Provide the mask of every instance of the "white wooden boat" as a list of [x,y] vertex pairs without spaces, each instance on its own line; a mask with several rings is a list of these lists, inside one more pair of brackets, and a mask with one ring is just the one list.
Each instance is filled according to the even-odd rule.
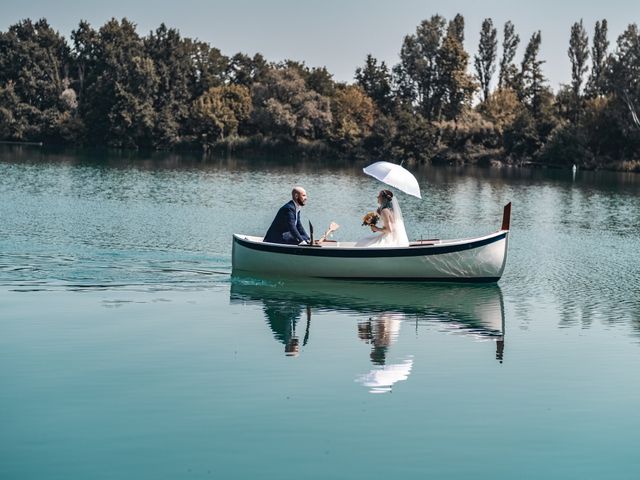
[[324,242],[320,245],[298,246],[263,242],[263,237],[233,234],[232,266],[234,274],[249,274],[278,275],[286,277],[299,277],[382,280],[477,282],[496,282],[501,278],[506,264],[511,208],[510,202],[504,207],[502,227],[498,232],[474,238],[444,240],[436,239],[412,242],[409,247],[389,247],[369,248],[355,247],[355,242]]

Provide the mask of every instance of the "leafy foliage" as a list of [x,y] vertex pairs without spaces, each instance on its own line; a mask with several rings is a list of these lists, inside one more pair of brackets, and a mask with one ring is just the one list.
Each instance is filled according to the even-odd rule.
[[496,67],[495,63],[497,54],[497,30],[493,26],[492,19],[488,18],[483,21],[480,37],[478,53],[474,58],[474,64],[477,76],[483,95],[483,101],[486,102],[489,96],[491,79],[495,71]]
[[520,100],[528,107],[534,115],[539,115],[541,111],[541,99],[547,88],[545,84],[546,80],[542,72],[542,64],[545,62],[538,58],[539,51],[541,43],[541,32],[537,31],[532,36],[526,48],[520,70],[518,90]]
[[357,83],[363,90],[375,103],[379,109],[385,113],[390,113],[393,108],[393,102],[392,85],[393,79],[391,73],[383,60],[379,65],[377,60],[370,53],[366,58],[364,67],[356,69],[355,78]]
[[331,108],[333,124],[330,134],[332,140],[344,150],[358,148],[371,133],[376,114],[376,109],[372,99],[358,86],[346,86],[338,89],[332,101]]
[[[609,48],[607,20],[596,21],[591,49],[582,19],[572,26],[568,42],[572,82],[554,93],[547,84],[540,55],[542,32],[533,33],[521,58],[516,58],[520,39],[512,22],[505,22],[498,66],[497,30],[489,17],[482,22],[479,46],[473,62],[474,76],[469,73],[469,53],[464,49],[465,19],[459,13],[450,21],[437,14],[418,23],[414,32],[404,37],[400,47],[398,64],[390,66],[369,55],[355,72],[354,84],[337,83],[326,67],[310,67],[299,61],[268,62],[260,53],[226,55],[208,43],[181,36],[180,32],[163,24],[143,37],[128,19],[112,19],[96,29],[83,20],[71,34],[69,43],[44,20],[22,20],[0,34],[0,140],[155,149],[281,146],[355,157],[383,158],[398,161],[484,161],[497,158],[509,162],[577,163],[595,168],[604,165],[637,165],[640,158],[640,33],[633,23],[617,38],[614,51]],[[499,72],[496,88],[492,91],[492,80],[497,68]],[[482,101],[474,105],[473,98],[479,89]]]
[[332,121],[329,99],[312,90],[308,90],[302,77],[296,68],[290,67],[272,68],[266,72],[262,81],[253,85],[252,91],[253,103],[253,120],[261,133],[280,135],[291,140],[324,138]]
[[498,88],[509,88],[515,91],[518,89],[518,70],[514,63],[516,52],[521,38],[515,32],[515,28],[512,22],[508,21],[504,24],[503,35],[503,43],[502,41],[503,50],[502,57],[500,61],[499,81]]
[[206,139],[213,141],[237,134],[240,123],[248,120],[252,108],[250,92],[248,88],[242,85],[231,85],[213,87],[195,100],[193,107],[193,118],[194,130]]
[[580,97],[583,77],[588,68],[587,61],[589,57],[588,42],[588,38],[581,20],[572,26],[568,53],[570,59],[572,72],[571,81],[573,92],[576,99]]
[[607,37],[608,26],[606,18],[601,21],[596,21],[591,52],[592,63],[591,72],[587,84],[587,95],[592,97],[605,94],[605,73],[608,54],[607,52],[609,45]]

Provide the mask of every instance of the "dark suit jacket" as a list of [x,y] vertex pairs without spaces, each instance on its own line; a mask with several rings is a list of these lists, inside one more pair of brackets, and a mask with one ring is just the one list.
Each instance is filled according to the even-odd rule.
[[302,226],[299,218],[297,218],[295,205],[293,199],[279,209],[273,221],[264,238],[264,242],[287,244],[298,244],[304,240],[309,241],[310,238]]

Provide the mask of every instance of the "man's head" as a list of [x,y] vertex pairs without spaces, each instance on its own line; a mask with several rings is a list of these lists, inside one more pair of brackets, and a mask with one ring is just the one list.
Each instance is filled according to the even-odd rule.
[[300,351],[299,339],[296,337],[292,337],[285,345],[285,355],[295,357],[299,355]]
[[307,200],[307,194],[304,188],[297,186],[293,188],[292,193],[292,198],[295,203],[300,206],[304,206],[306,204]]

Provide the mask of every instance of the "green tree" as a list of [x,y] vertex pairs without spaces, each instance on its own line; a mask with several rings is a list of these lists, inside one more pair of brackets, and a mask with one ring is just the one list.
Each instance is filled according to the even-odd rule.
[[353,149],[361,146],[363,142],[371,133],[376,113],[375,105],[370,97],[358,86],[345,86],[337,89],[331,103],[332,121],[331,134],[331,140],[345,150]]
[[248,119],[252,108],[250,93],[249,89],[242,85],[226,85],[218,87],[213,87],[195,100],[192,108],[193,116],[194,130],[201,135],[206,135],[207,140],[214,141],[231,136],[237,135],[239,125]]
[[68,88],[67,75],[71,61],[70,51],[63,37],[51,28],[44,18],[35,22],[27,19],[9,27],[8,31],[0,33],[0,85],[3,89],[3,96],[6,103],[2,104],[2,118],[3,124],[0,129],[7,138],[25,141],[41,141],[49,137],[50,127],[57,116],[65,107],[61,94]]
[[538,30],[532,36],[526,48],[521,66],[520,77],[521,88],[519,92],[520,100],[527,105],[536,117],[541,113],[541,96],[548,90],[545,84],[546,80],[542,71],[542,65],[545,61],[539,60],[538,55],[541,42],[541,34]]
[[499,88],[490,94],[489,98],[481,106],[481,112],[501,131],[513,123],[516,118],[521,114],[524,108],[519,101],[516,93],[511,88]]
[[618,111],[619,105],[616,101],[613,95],[605,95],[586,99],[584,114],[581,120],[581,126],[584,132],[588,142],[588,147],[594,158],[596,164],[600,164],[610,162],[615,158],[622,158],[624,146],[626,142],[624,130],[619,127],[619,115]]
[[393,136],[389,143],[387,150],[389,156],[397,161],[404,161],[426,163],[430,162],[437,149],[437,130],[433,123],[424,118],[421,114],[415,112],[410,109],[404,108],[397,113],[395,127],[391,130]]
[[497,29],[493,27],[492,19],[488,18],[483,21],[480,36],[478,51],[478,55],[475,56],[474,63],[477,76],[483,96],[483,102],[488,100],[491,80],[496,68],[497,46]]
[[441,103],[437,61],[446,23],[445,19],[437,14],[424,21],[417,27],[415,35],[409,35],[405,37],[400,54],[401,61],[399,66],[394,69],[400,97],[407,103],[417,106],[423,115],[431,121],[441,110]]
[[393,142],[397,132],[397,126],[396,115],[386,115],[378,111],[371,129],[371,133],[364,139],[363,145],[363,149],[370,158],[388,158],[395,159],[393,152]]
[[142,39],[137,34],[135,25],[125,18],[120,21],[113,18],[99,29],[96,56],[98,60],[90,83],[86,84],[86,96],[92,99],[83,111],[85,124],[91,126],[89,140],[95,143],[119,147],[130,147],[151,146],[156,117],[154,106],[154,97],[157,90],[159,81],[153,60],[149,57],[145,51]]
[[308,90],[303,79],[295,68],[271,68],[265,73],[261,82],[255,83],[252,88],[253,108],[252,120],[262,134],[268,135],[283,136],[293,140],[325,138],[332,121],[329,99],[312,90]]
[[67,75],[71,61],[70,50],[63,37],[51,28],[45,19],[41,19],[35,22],[27,19],[9,27],[8,32],[0,34],[0,85],[6,85],[8,81],[12,81],[14,91],[20,100],[41,111],[52,108],[57,109],[59,105],[59,97],[64,89],[63,82]]
[[185,47],[191,57],[193,65],[193,71],[195,78],[191,79],[190,83],[194,85],[193,97],[198,97],[213,87],[219,86],[228,81],[231,68],[231,60],[221,53],[219,49],[211,46],[207,43],[191,39],[185,39]]
[[513,123],[506,128],[504,134],[504,143],[506,152],[514,158],[523,160],[531,158],[544,144],[536,127],[536,121],[530,112],[525,109],[514,119]]
[[322,95],[330,97],[335,93],[335,84],[331,75],[325,67],[317,67],[309,68],[304,62],[288,59],[277,64],[276,68],[283,70],[294,70],[302,78],[305,83],[307,89],[312,90]]
[[[470,106],[473,95],[477,87],[471,76],[467,72],[468,61],[469,57],[459,40],[458,26],[452,22],[446,36],[438,53],[437,62],[439,99],[442,99],[441,112],[446,119],[457,121],[464,108]],[[438,111],[438,119],[441,111]]]
[[520,41],[519,35],[515,34],[515,27],[511,21],[507,21],[504,26],[502,48],[503,48],[502,57],[500,61],[499,78],[499,88],[510,88],[517,92],[518,89],[518,70],[514,62],[516,51]]
[[[169,148],[179,143],[187,132],[186,126],[190,117],[191,103],[205,85],[211,85],[209,89],[222,84],[224,77],[225,60],[218,57],[217,51],[202,43],[195,43],[190,39],[183,39],[178,31],[161,24],[156,30],[151,32],[144,40],[145,52],[153,62],[158,81],[157,88],[153,100],[153,107],[156,114],[153,132],[153,145],[158,148]],[[204,67],[205,73],[201,72],[197,67]],[[206,61],[215,58],[215,62]],[[193,60],[198,58],[198,64]]]
[[380,110],[385,113],[390,113],[393,107],[392,84],[392,77],[390,71],[383,60],[379,65],[377,60],[369,53],[365,60],[365,65],[361,68],[357,68],[355,75],[356,82],[375,103]]
[[404,107],[407,106],[414,107],[417,103],[417,94],[416,83],[407,70],[407,65],[403,62],[394,65],[391,70],[392,82],[392,94],[394,98],[399,105]]
[[609,42],[607,38],[607,32],[608,28],[607,19],[600,21],[596,21],[591,53],[592,63],[591,73],[588,80],[586,88],[588,97],[593,97],[605,94],[605,73],[608,54]]
[[98,47],[98,32],[94,30],[87,21],[81,20],[77,29],[73,30],[71,34],[72,43],[73,47],[72,51],[73,61],[73,66],[76,73],[77,89],[78,96],[82,99],[85,91],[85,80],[88,75],[95,74],[95,68],[98,61],[97,55]]
[[589,55],[588,42],[588,38],[581,19],[580,22],[576,22],[571,28],[570,40],[569,45],[568,54],[571,64],[571,82],[574,101],[574,114],[576,121],[579,114],[580,107],[581,87],[583,82],[583,78],[588,68],[587,63]]
[[305,85],[310,72],[309,68],[304,61],[299,61],[291,59],[286,59],[272,66],[280,70],[290,70],[294,71],[305,81]]
[[539,155],[540,160],[546,163],[573,165],[583,165],[591,163],[592,153],[588,148],[588,140],[583,129],[573,123],[564,123],[559,125],[554,129],[542,148]]
[[451,35],[462,45],[464,44],[464,40],[465,36],[464,34],[465,22],[464,17],[458,13],[449,23],[448,29]]
[[506,126],[503,137],[504,144],[506,152],[515,159],[524,159],[536,157],[547,140],[559,123],[555,113],[554,96],[548,88],[543,88],[539,93],[537,101],[538,112],[527,106],[523,107],[511,124]]
[[610,59],[607,71],[607,88],[611,89],[613,97],[610,106],[612,111],[610,117],[619,133],[619,143],[618,158],[637,158],[640,153],[640,124],[638,107],[640,103],[640,33],[636,24],[630,24],[624,32],[618,37],[616,50]]
[[3,88],[0,84],[0,139],[20,141],[28,139],[27,136],[29,127],[28,120],[25,110],[29,106],[21,102],[15,91],[13,80],[9,80]]
[[231,83],[250,87],[256,82],[262,81],[264,76],[268,71],[269,67],[267,62],[261,54],[256,54],[252,57],[242,53],[237,53],[229,60],[227,68],[227,75]]
[[335,83],[332,74],[324,67],[313,67],[309,72],[305,81],[307,88],[314,91],[323,96],[332,97],[335,93]]
[[574,94],[573,89],[570,85],[566,85],[562,84],[555,95],[555,107],[559,116],[565,120],[576,121],[576,98]]

